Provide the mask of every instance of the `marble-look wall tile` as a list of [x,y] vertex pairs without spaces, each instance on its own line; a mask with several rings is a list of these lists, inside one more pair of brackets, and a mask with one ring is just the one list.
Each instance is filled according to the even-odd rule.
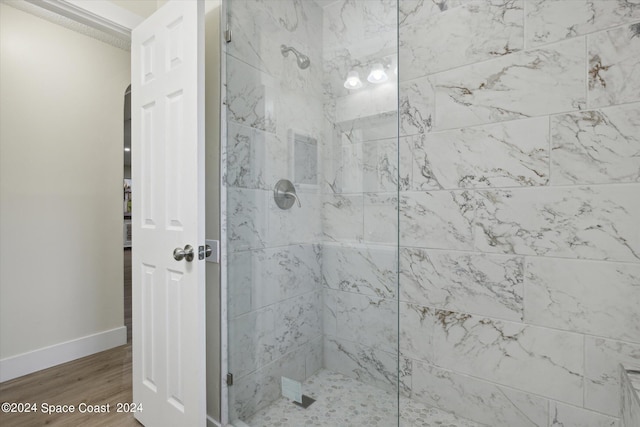
[[[324,123],[321,119],[323,116],[323,102],[322,98],[307,95],[298,91],[281,89],[278,94],[278,102],[275,108],[277,117],[276,128],[276,133],[282,141],[290,142],[292,132],[308,136],[317,140],[323,140]],[[293,154],[290,151],[288,158]]]
[[[529,186],[545,185],[549,178],[549,132],[548,117],[514,121],[426,134],[420,139],[421,147],[417,143],[412,146],[414,162],[413,177],[430,177],[426,181],[435,180],[439,186],[446,189],[465,188]],[[420,187],[424,185],[423,181],[413,182]]]
[[[584,339],[582,335],[471,315],[401,303],[400,321],[402,326],[400,333],[401,353],[405,356],[424,361],[451,370],[554,399],[574,404],[582,404],[583,358]],[[414,380],[413,387],[417,386]]]
[[582,335],[543,328],[440,310],[434,310],[429,313],[434,326],[432,346],[436,349],[434,356],[434,364],[515,388],[573,404],[582,404],[582,388],[584,356],[582,352],[584,339]]
[[579,112],[553,116],[551,120],[552,153],[551,158],[551,185],[633,182],[640,182],[640,131],[640,102],[591,111]]
[[[397,114],[398,106],[398,91],[396,82],[391,79],[388,82],[373,86],[366,87],[342,97],[336,99],[336,107],[335,116],[337,122],[347,122],[355,120],[365,120],[379,116],[384,116]],[[366,81],[366,74],[360,77]],[[342,83],[344,83],[344,78],[341,79]]]
[[[366,83],[366,77],[372,65],[384,59],[395,57],[397,49],[397,31],[396,27],[397,13],[397,2],[393,0],[381,0],[353,1],[341,0],[327,6],[324,10],[323,22],[324,26],[322,35],[323,50],[324,79],[323,84],[325,95],[332,97],[340,97],[346,95],[350,92],[342,86],[348,73],[352,70],[358,71],[362,80]],[[359,90],[363,94],[370,91],[366,90]],[[364,109],[368,109],[369,105],[363,104]]]
[[322,274],[324,285],[331,289],[390,299],[394,299],[397,294],[397,253],[395,248],[379,246],[347,246],[325,243],[322,250]]
[[363,237],[363,195],[341,195],[325,194],[323,200],[322,214],[322,219],[323,234],[326,240],[335,241],[362,241]]
[[229,415],[232,422],[236,419],[245,420],[259,410],[269,405],[281,396],[281,380],[282,376],[302,382],[306,379],[306,356],[311,347],[302,347],[236,381],[233,386],[229,388]]
[[227,165],[226,184],[231,187],[271,190],[276,183],[287,168],[287,149],[285,143],[274,135],[257,129],[238,125],[230,121],[228,125],[227,148]]
[[558,41],[602,30],[625,23],[640,19],[640,7],[636,3],[625,0],[565,0],[561,1],[551,0],[525,0],[526,26],[525,41],[527,48]]
[[395,0],[379,0],[353,1],[341,0],[333,3],[324,8],[324,16],[323,23],[324,27],[323,42],[325,46],[356,46],[363,41],[380,33],[392,33],[396,31],[397,7]]
[[430,81],[427,77],[424,77],[413,80],[401,82],[399,85],[400,94],[399,103],[400,125],[400,135],[403,136],[428,133],[432,129],[435,111],[435,93]]
[[227,119],[232,122],[251,127],[272,133],[276,132],[276,106],[279,101],[279,91],[277,82],[274,78],[232,57],[227,57],[227,86],[226,99]]
[[272,197],[272,191],[257,190],[234,188],[227,188],[227,230],[228,248],[230,252],[264,247],[267,240],[268,225],[266,215],[269,197]]
[[439,13],[447,12],[455,8],[473,1],[474,0],[401,0],[399,2],[398,17],[400,26],[407,25],[421,22],[430,17],[431,15]]
[[347,134],[341,133],[336,136],[337,141],[329,146],[325,146],[323,154],[323,168],[326,192],[338,194],[347,193],[358,193],[362,192],[363,184],[363,143],[341,143],[345,140],[349,141]]
[[398,193],[370,193],[364,195],[364,241],[369,242],[395,246],[398,242]]
[[509,320],[520,321],[523,317],[523,287],[524,261],[523,257],[515,256],[452,252],[411,248],[400,248],[400,300],[436,308],[495,317]]
[[400,171],[403,174],[411,174],[411,180],[409,184],[410,189],[415,191],[428,190],[437,190],[443,188],[434,175],[434,169],[431,164],[431,159],[424,150],[426,137],[426,134],[419,134],[408,137],[400,138],[400,149],[403,150],[403,157],[408,160],[401,162]]
[[624,366],[620,366],[620,373],[622,386],[621,413],[622,423],[621,427],[631,427],[640,425],[640,399],[638,395],[640,391],[640,378],[638,378],[638,374],[633,374],[634,379],[631,378],[632,375],[627,371],[626,371]]
[[398,187],[402,190],[409,188],[409,178],[405,170],[402,176],[399,176],[398,165],[398,154],[399,150],[397,138],[390,140],[382,140],[374,141],[363,144],[363,192],[388,192],[397,191]]
[[598,107],[629,102],[640,101],[640,74],[638,70],[640,66],[640,22],[603,32],[591,35],[587,37],[589,66],[588,107]]
[[640,343],[640,268],[640,264],[633,264],[534,257],[527,257],[526,264],[524,314],[526,323],[583,333],[591,335],[624,340]]
[[618,418],[611,417],[594,412],[578,407],[568,405],[558,402],[550,402],[549,415],[549,427],[620,427]]
[[[230,3],[228,7],[229,24],[233,32],[233,42],[226,45],[228,54],[248,64],[279,79],[281,86],[309,93],[321,94],[322,60],[322,40],[317,35],[322,33],[322,10],[315,2],[303,1],[285,1],[241,0]],[[292,55],[284,57],[279,50],[282,44],[293,46],[310,57],[311,66],[304,70],[298,68]]]
[[[404,357],[433,363],[434,357],[437,350],[433,345],[434,321],[433,317],[434,309],[411,303],[400,302],[399,307],[400,311],[399,316],[400,321],[399,340],[400,354]],[[414,387],[421,386],[417,382]],[[402,281],[399,285],[403,286]]]
[[229,354],[229,372],[233,372],[237,378],[241,378],[277,359],[277,352],[275,334],[275,322],[274,311],[272,307],[268,307],[233,318],[229,320],[229,335],[232,339]]
[[585,362],[584,407],[596,411],[613,416],[619,416],[620,408],[620,377],[618,369],[620,363],[632,366],[640,366],[640,344],[635,344],[587,336],[585,336]]
[[435,90],[436,104],[435,129],[440,130],[544,115],[580,109],[585,106],[585,38],[580,38],[555,44],[539,49],[520,52],[493,60],[466,66],[434,75],[430,77]]
[[338,338],[360,344],[374,349],[392,353],[397,350],[398,322],[398,306],[397,301],[349,292],[334,291],[337,311],[337,334]]
[[234,285],[229,288],[229,312],[231,316],[237,316],[244,313],[274,304],[280,301],[307,293],[321,288],[321,249],[319,245],[296,245],[290,246],[232,253],[228,255],[228,279]]
[[399,30],[400,42],[399,61],[400,77],[402,81],[408,80],[495,57],[503,56],[521,50],[524,44],[524,17],[523,0],[499,1],[482,0],[471,2],[443,13],[432,14],[420,22],[409,25],[402,25]]
[[334,123],[335,129],[339,131],[345,137],[339,142],[343,144],[351,143],[376,141],[386,139],[395,139],[398,135],[398,115],[396,111],[380,114],[370,117],[368,117],[353,121],[341,122]]
[[465,250],[473,250],[472,224],[474,212],[474,199],[471,193],[467,191],[434,191],[432,192],[408,192],[400,194],[400,213],[399,217],[400,237],[400,246]]
[[622,185],[607,186],[517,189],[511,190],[482,190],[477,192],[479,209],[475,219],[476,248],[486,252],[508,253],[637,262],[640,258],[640,232],[636,224],[640,214],[640,202],[639,191],[636,186]]
[[354,378],[366,384],[372,385],[391,392],[396,392],[398,388],[398,353],[388,353],[335,337],[325,335],[324,346],[324,365],[326,369]]
[[446,370],[415,360],[412,364],[412,379],[411,398],[429,405],[490,426],[546,427],[548,418],[548,402],[545,398],[512,389]]
[[324,286],[322,293],[323,297],[323,334],[326,335],[337,336],[337,292],[333,289]]
[[279,302],[274,308],[275,328],[275,339],[277,355],[282,356],[295,349],[312,341],[322,335],[322,292],[320,288],[318,290],[296,297]]
[[272,190],[269,195],[268,208],[266,214],[268,218],[268,233],[267,242],[269,246],[279,246],[300,243],[311,243],[318,242],[322,236],[322,220],[320,214],[322,196],[317,190],[298,188],[297,193],[301,206],[296,203],[288,210],[280,209],[275,202]]

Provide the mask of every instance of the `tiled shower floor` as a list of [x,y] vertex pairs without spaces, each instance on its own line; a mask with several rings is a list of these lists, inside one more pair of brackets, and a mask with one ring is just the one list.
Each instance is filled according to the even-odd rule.
[[[268,407],[258,412],[244,423],[251,427],[290,427],[313,426],[336,427],[390,426],[397,425],[397,398],[395,393],[387,392],[337,373],[322,369],[303,384],[303,393],[317,400],[306,409],[300,408],[287,399],[281,398]],[[452,414],[424,406],[409,399],[401,399],[402,415],[400,425],[404,427],[481,427],[481,425],[470,421],[458,418]]]

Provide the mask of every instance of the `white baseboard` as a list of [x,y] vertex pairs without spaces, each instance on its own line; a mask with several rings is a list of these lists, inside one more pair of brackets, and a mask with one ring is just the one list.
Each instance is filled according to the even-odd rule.
[[0,383],[28,374],[112,348],[126,344],[127,336],[126,326],[117,328],[61,343],[39,349],[0,360]]

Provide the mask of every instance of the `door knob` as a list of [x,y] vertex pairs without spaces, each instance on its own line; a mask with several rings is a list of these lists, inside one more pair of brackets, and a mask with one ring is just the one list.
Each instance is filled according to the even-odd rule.
[[180,248],[176,248],[173,252],[173,256],[176,261],[180,261],[184,258],[187,262],[191,262],[194,258],[194,250],[192,246],[191,245],[187,245],[183,248],[185,249]]

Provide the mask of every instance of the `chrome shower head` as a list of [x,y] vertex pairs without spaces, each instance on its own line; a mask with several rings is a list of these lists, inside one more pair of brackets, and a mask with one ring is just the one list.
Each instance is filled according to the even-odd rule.
[[290,51],[294,53],[296,57],[298,65],[300,69],[307,69],[310,65],[310,61],[309,57],[299,52],[299,51],[292,47],[287,46],[283,44],[281,47],[281,52],[284,57],[287,57],[289,52]]

